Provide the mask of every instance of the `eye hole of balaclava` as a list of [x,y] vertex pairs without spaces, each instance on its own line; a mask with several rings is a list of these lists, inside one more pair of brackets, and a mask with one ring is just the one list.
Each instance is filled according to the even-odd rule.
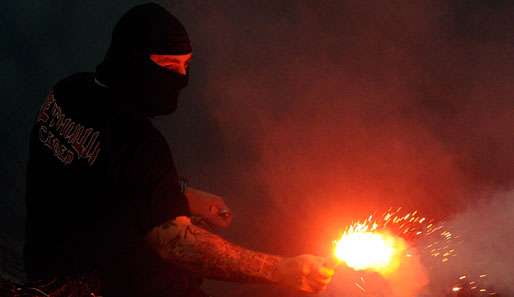
[[176,55],[169,55],[151,54],[150,59],[159,66],[178,73],[184,75],[186,75],[188,72],[190,62],[192,59],[192,54]]

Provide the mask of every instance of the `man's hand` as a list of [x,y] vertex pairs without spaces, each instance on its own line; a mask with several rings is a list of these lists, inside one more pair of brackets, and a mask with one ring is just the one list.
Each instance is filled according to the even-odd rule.
[[187,187],[185,194],[188,200],[190,209],[193,216],[201,217],[204,220],[210,225],[223,228],[228,227],[232,221],[232,213],[225,203],[222,197],[196,189],[191,187]]
[[274,277],[275,281],[279,284],[302,291],[313,293],[317,293],[325,289],[330,282],[332,277],[335,273],[334,269],[324,266],[325,258],[313,256],[314,255],[303,255],[294,257],[281,259],[278,265]]

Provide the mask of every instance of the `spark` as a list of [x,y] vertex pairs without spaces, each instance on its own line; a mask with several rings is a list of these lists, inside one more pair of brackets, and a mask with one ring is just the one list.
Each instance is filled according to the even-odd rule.
[[366,292],[365,288],[357,283],[353,283],[363,292]]
[[459,287],[453,287],[452,290],[453,292],[457,292],[461,290],[461,288]]

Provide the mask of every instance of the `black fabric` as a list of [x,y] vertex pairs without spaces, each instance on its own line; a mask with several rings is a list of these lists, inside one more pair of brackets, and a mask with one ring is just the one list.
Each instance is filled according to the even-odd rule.
[[186,54],[192,52],[191,43],[184,27],[178,19],[160,5],[153,3],[148,3],[136,6],[125,13],[115,26],[112,35],[112,42],[109,50],[109,54],[115,56],[121,56],[131,54],[147,54],[151,53],[162,54]]
[[102,63],[97,66],[97,79],[120,93],[118,104],[128,110],[150,116],[169,114],[176,110],[179,91],[186,86],[188,81],[188,75],[182,75],[168,70],[159,66],[149,59],[151,54],[170,54],[174,55],[189,54],[192,50],[188,35],[184,27],[173,15],[157,4],[151,3],[137,6],[128,11],[118,22],[113,31],[111,44]]
[[125,110],[116,104],[119,94],[110,89],[103,88],[94,82],[94,73],[82,73],[70,77],[58,83],[51,91],[39,114],[30,138],[30,156],[27,171],[26,205],[27,209],[25,257],[26,270],[30,280],[38,280],[62,276],[79,275],[93,271],[97,272],[103,282],[104,296],[183,296],[195,283],[192,277],[184,270],[162,262],[143,242],[144,236],[151,228],[177,216],[190,215],[186,199],[180,190],[176,171],[170,150],[165,140],[148,119],[137,113]]
[[101,291],[101,285],[96,275],[92,274],[93,275],[84,275],[77,277],[68,277],[60,279],[56,278],[44,281],[27,283],[22,285],[5,280],[0,277],[0,296],[5,297],[76,297],[86,297],[99,296]]

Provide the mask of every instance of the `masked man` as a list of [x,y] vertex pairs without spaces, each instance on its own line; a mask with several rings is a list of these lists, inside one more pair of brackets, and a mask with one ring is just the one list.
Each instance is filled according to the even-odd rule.
[[38,115],[31,137],[27,181],[27,234],[24,256],[29,283],[37,290],[51,296],[167,296],[202,296],[198,288],[202,277],[237,282],[257,282],[281,285],[308,292],[318,292],[325,289],[334,271],[323,265],[324,258],[307,255],[288,258],[248,250],[231,243],[191,222],[191,216],[200,217],[209,224],[224,228],[230,224],[231,215],[222,198],[184,185],[178,177],[168,145],[163,137],[150,121],[150,117],[172,113],[176,109],[179,93],[188,83],[192,50],[189,38],[182,24],[165,9],[155,4],[144,4],[129,10],[120,20],[113,31],[111,44],[103,61],[94,73],[78,73],[58,82],[51,90]]

